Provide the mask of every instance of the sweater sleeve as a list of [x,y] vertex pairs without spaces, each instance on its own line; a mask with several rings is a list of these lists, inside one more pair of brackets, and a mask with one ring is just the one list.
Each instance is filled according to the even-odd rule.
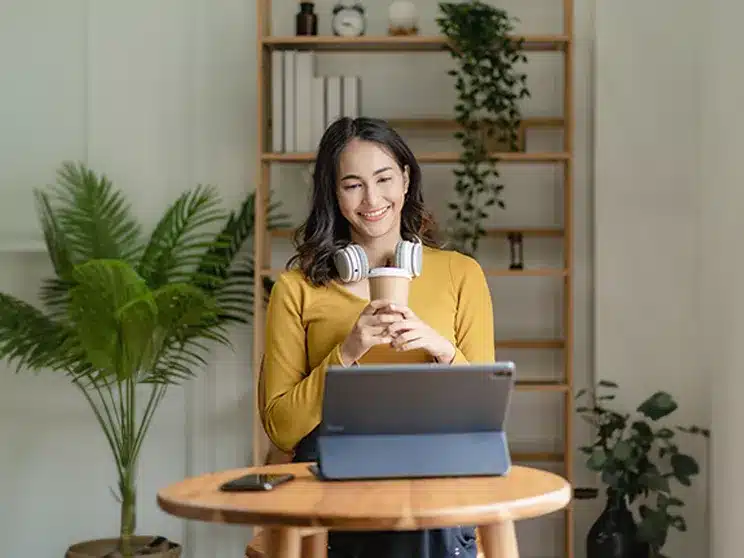
[[267,315],[263,378],[259,387],[262,406],[259,411],[263,426],[269,439],[279,448],[290,453],[300,440],[315,428],[320,422],[326,370],[332,365],[342,365],[340,346],[336,345],[316,367],[310,370],[307,362],[306,335],[301,313],[303,294],[301,284],[283,274],[273,286],[267,310]]
[[450,272],[453,280],[457,302],[457,307],[455,321],[455,338],[456,352],[452,364],[485,363],[494,362],[495,358],[493,306],[489,287],[484,273],[479,263],[473,258],[459,254],[453,254],[450,264]]

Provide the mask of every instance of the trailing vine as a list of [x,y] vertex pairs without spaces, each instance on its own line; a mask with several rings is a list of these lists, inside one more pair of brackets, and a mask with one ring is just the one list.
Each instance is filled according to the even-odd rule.
[[510,38],[515,20],[505,10],[491,6],[479,0],[471,0],[463,3],[439,2],[441,13],[437,20],[440,31],[448,40],[448,50],[457,67],[447,73],[454,77],[458,99],[455,109],[455,118],[461,129],[454,134],[463,146],[458,167],[454,171],[456,201],[450,203],[449,208],[453,213],[448,226],[450,238],[456,250],[475,256],[480,238],[486,233],[482,224],[494,206],[505,209],[502,193],[504,189],[497,166],[498,158],[489,157],[488,144],[495,141],[506,145],[510,151],[518,150],[519,129],[521,121],[520,100],[530,95],[526,82],[527,76],[514,68],[516,64],[527,61],[521,39]]

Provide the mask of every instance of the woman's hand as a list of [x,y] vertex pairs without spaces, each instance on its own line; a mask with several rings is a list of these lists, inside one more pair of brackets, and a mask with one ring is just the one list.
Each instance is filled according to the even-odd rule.
[[396,320],[387,327],[387,332],[392,338],[391,346],[397,350],[404,351],[415,349],[424,349],[439,362],[450,364],[455,358],[455,348],[451,342],[446,339],[417,317],[409,308],[395,304],[391,304],[383,311],[399,313],[403,318]]
[[387,331],[389,324],[401,320],[401,315],[378,311],[390,306],[390,302],[385,300],[374,300],[367,305],[361,313],[351,331],[340,347],[341,357],[344,365],[349,366],[359,360],[373,346],[391,343],[393,339]]

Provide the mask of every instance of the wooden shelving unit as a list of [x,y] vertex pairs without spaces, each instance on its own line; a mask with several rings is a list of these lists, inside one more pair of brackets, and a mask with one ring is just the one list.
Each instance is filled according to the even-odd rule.
[[[521,35],[525,50],[535,52],[560,52],[563,58],[564,98],[563,115],[547,118],[524,118],[523,129],[542,128],[562,129],[563,144],[560,152],[492,152],[491,157],[503,164],[561,164],[563,171],[563,224],[559,227],[496,227],[486,231],[486,237],[504,237],[512,232],[519,232],[529,238],[559,238],[563,244],[563,265],[559,268],[538,268],[518,270],[484,268],[486,275],[492,277],[559,277],[563,287],[563,331],[560,339],[498,339],[494,340],[496,349],[545,350],[562,351],[564,374],[560,381],[518,381],[517,391],[561,395],[564,401],[563,425],[564,435],[561,451],[516,452],[513,456],[516,462],[563,464],[565,476],[573,482],[573,288],[573,222],[572,211],[573,189],[573,0],[555,0],[563,3],[563,33],[555,35]],[[306,164],[314,161],[315,153],[274,153],[267,150],[270,143],[270,68],[271,52],[276,49],[307,50],[322,52],[389,52],[435,52],[445,50],[446,39],[436,36],[395,37],[369,36],[359,38],[271,36],[271,0],[257,0],[257,69],[258,135],[254,258],[256,263],[256,285],[265,277],[278,275],[282,270],[270,268],[270,246],[272,238],[288,238],[294,233],[291,229],[267,230],[265,217],[270,186],[270,169],[273,164]],[[389,119],[393,126],[427,132],[455,130],[458,126],[453,120],[444,118],[404,119]],[[265,311],[261,296],[254,298],[253,369],[256,380],[263,350]],[[262,462],[267,448],[267,442],[259,417],[254,414],[253,450],[254,462]],[[416,154],[420,164],[452,164],[458,161],[458,152],[423,152]],[[563,556],[573,558],[574,537],[573,508],[571,504],[565,511],[565,545]]]

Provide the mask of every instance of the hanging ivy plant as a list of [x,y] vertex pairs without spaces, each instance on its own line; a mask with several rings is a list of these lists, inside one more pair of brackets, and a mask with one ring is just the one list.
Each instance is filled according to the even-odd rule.
[[494,206],[506,209],[502,196],[503,186],[497,166],[497,158],[489,158],[488,145],[494,142],[506,145],[510,151],[518,150],[519,129],[521,121],[520,100],[530,95],[526,82],[527,76],[514,68],[518,63],[528,61],[523,52],[522,40],[511,37],[516,19],[509,16],[506,11],[486,4],[479,0],[473,0],[463,3],[439,2],[441,14],[437,19],[440,31],[448,40],[448,49],[457,66],[447,73],[454,77],[458,99],[455,108],[455,118],[461,129],[454,135],[463,145],[458,167],[454,170],[456,200],[448,205],[453,214],[449,226],[449,235],[456,249],[472,256],[477,252],[479,240],[485,232],[482,224]]

